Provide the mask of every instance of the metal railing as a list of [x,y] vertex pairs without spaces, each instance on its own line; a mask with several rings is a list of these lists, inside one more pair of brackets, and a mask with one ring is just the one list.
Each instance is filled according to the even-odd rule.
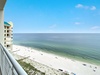
[[27,74],[24,70],[14,58],[9,52],[10,51],[6,50],[0,43],[0,67],[2,74],[3,75],[27,75]]

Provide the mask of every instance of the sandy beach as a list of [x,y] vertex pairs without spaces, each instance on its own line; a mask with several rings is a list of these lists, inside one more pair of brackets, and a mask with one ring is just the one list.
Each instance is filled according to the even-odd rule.
[[[45,67],[44,69],[40,69],[39,67],[39,63],[43,65],[48,67],[48,68],[52,68],[58,71],[58,74],[56,75],[61,75],[60,72],[63,73],[61,72],[66,72],[70,74],[68,75],[100,75],[100,64],[99,66],[97,65],[92,64],[84,62],[73,60],[65,57],[61,57],[56,55],[43,52],[29,47],[26,47],[17,45],[13,45],[13,49],[12,52],[16,55],[18,55],[24,57],[28,57],[28,59],[33,60],[29,62],[33,62],[32,61],[34,62],[35,61],[34,67],[35,66],[39,69],[45,72],[47,72],[46,70],[48,69]],[[37,61],[38,65],[36,63]],[[50,74],[53,75],[55,74]],[[49,75],[48,73],[47,75]]]

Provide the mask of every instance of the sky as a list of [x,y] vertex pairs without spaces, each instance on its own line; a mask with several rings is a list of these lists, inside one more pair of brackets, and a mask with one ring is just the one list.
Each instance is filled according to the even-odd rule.
[[100,33],[100,0],[7,0],[4,10],[4,21],[8,22],[11,21],[12,21],[14,25],[13,26],[13,32],[16,33]]

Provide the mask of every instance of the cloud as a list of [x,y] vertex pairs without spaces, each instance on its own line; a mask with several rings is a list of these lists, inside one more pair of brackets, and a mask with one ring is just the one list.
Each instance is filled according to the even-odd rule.
[[100,29],[100,26],[94,26],[90,28],[93,30]]
[[97,7],[93,6],[89,9],[92,10],[96,10],[96,8]]
[[83,8],[83,5],[81,4],[79,4],[74,7],[78,8]]
[[54,24],[49,27],[50,28],[56,28],[57,26],[58,25]]
[[74,7],[77,8],[85,9],[92,10],[96,10],[96,6],[87,6],[80,4],[78,4]]
[[78,22],[75,22],[75,25],[80,25],[82,23]]

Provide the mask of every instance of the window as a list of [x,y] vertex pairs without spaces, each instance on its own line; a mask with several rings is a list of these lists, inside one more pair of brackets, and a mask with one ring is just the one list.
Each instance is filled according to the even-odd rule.
[[6,42],[3,43],[6,44]]
[[6,26],[3,27],[6,29]]
[[10,47],[10,45],[7,45],[7,47]]
[[6,36],[6,34],[3,35]]
[[7,34],[7,37],[10,37],[10,34]]
[[9,29],[9,27],[6,28]]
[[9,30],[7,30],[7,33],[9,33]]

